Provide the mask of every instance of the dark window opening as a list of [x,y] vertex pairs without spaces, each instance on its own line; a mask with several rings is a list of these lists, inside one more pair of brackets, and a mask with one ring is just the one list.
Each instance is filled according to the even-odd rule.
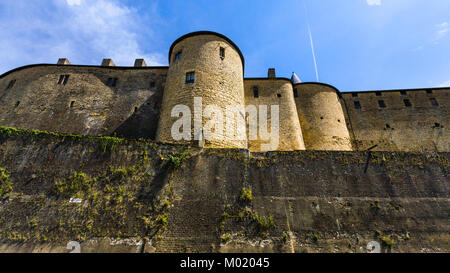
[[179,60],[180,58],[181,60],[182,55],[182,51],[179,51],[175,56],[175,61]]
[[279,99],[281,96],[281,94],[278,93],[277,96]]
[[194,83],[195,81],[195,72],[190,72],[186,73],[186,83]]
[[16,108],[19,106],[20,102],[21,101],[17,101],[15,105],[15,109]]
[[389,124],[386,124],[385,127],[387,129],[391,128]]
[[73,108],[74,104],[75,101],[71,101],[70,106],[70,108]]
[[354,105],[355,109],[361,109],[361,105],[359,101],[354,101]]
[[383,100],[379,100],[378,103],[380,108],[386,108],[386,104],[385,103]]
[[221,47],[220,48],[220,56],[221,58],[225,58],[225,48]]
[[430,98],[430,101],[432,105],[438,107],[436,106],[440,106],[439,105],[436,99],[434,98]]
[[440,128],[441,127],[440,123],[435,123],[434,129],[435,128]]
[[135,114],[138,110],[138,107],[134,107],[134,112]]
[[7,86],[6,89],[9,89],[13,87],[16,81],[15,79],[13,80],[11,80]]
[[151,82],[150,84],[150,88],[154,88],[156,85],[156,83],[155,82]]
[[382,93],[380,92],[376,92],[376,96],[382,96]]
[[253,87],[253,92],[254,98],[258,98],[259,96],[258,87],[254,86],[256,87]]
[[117,84],[118,78],[108,78],[106,85],[108,86],[115,87]]
[[410,100],[406,99],[403,100],[406,107],[411,107],[412,106]]
[[65,75],[63,85],[67,85],[66,84],[68,80],[70,75]]
[[429,90],[426,90],[427,95],[428,94],[432,94],[433,93],[431,89],[427,89]]
[[401,95],[407,95],[407,92],[405,91],[400,91]]
[[339,124],[341,122],[339,118],[338,120],[337,120]]
[[352,93],[352,97],[358,97],[358,93]]
[[321,120],[323,120],[323,117],[320,117]]
[[294,92],[293,90],[294,94],[294,97],[297,98],[298,97],[298,93],[297,88],[294,88]]
[[58,84],[61,84],[66,85],[68,81],[70,75],[60,75],[58,82]]

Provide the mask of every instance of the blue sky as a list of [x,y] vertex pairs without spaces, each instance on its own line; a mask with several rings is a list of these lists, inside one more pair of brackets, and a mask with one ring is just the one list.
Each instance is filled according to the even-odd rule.
[[238,0],[217,1],[205,0],[163,0],[159,1],[129,0],[1,0],[0,5],[0,74],[19,66],[36,63],[55,63],[59,57],[66,57],[74,64],[100,64],[102,58],[111,57],[117,65],[132,66],[135,58],[145,57],[148,65],[167,65],[167,56],[170,45],[178,37],[191,31],[206,30],[220,32],[234,41],[243,52],[246,64],[245,77],[266,77],[268,67],[275,67],[279,77],[289,77],[294,70],[303,81],[316,81],[315,68],[308,31],[308,22],[311,30],[320,82],[331,84],[344,91],[450,86],[450,0],[291,0],[272,1]]

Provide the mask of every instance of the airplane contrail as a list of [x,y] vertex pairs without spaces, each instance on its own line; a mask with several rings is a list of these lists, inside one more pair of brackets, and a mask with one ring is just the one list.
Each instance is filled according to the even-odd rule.
[[316,79],[318,83],[319,81],[319,77],[317,63],[316,59],[314,45],[311,30],[309,22],[309,19],[307,11],[306,0],[303,1],[306,18],[307,23],[308,31],[310,42],[312,53],[315,69]]

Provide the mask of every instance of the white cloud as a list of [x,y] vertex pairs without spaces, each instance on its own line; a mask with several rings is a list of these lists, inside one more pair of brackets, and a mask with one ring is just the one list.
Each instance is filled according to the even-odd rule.
[[444,82],[439,85],[439,87],[450,87],[450,80],[448,80]]
[[437,24],[436,27],[436,32],[435,41],[439,40],[444,37],[447,33],[449,29],[449,23],[447,22],[442,22],[444,23]]
[[380,6],[381,4],[381,0],[366,0],[367,4],[371,6],[376,5],[376,6]]
[[81,0],[66,0],[67,4],[71,6],[77,5],[81,5]]
[[[116,65],[127,66],[133,65],[135,58],[145,58],[148,65],[161,65],[166,64],[165,55],[155,49],[151,43],[145,48],[141,45],[144,40],[159,42],[150,25],[156,28],[160,19],[152,19],[152,23],[144,22],[136,10],[122,4],[117,0],[54,0],[38,1],[18,0],[14,1],[6,1],[0,4],[0,25],[9,27],[0,27],[0,35],[2,39],[0,46],[0,74],[19,66],[36,63],[55,63],[59,57],[66,57],[74,64],[88,64],[99,65],[102,58],[112,58]],[[156,8],[150,6],[148,12],[156,14],[146,14],[151,18],[159,18],[156,12]],[[1,10],[9,11],[2,14]]]

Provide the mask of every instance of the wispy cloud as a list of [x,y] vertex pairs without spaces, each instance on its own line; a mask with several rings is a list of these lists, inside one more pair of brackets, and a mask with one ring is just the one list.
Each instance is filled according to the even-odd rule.
[[366,0],[367,4],[371,6],[376,5],[376,6],[380,6],[381,4],[381,0]]
[[55,63],[58,57],[67,57],[73,64],[100,64],[102,58],[112,58],[117,65],[132,65],[135,58],[145,58],[148,65],[160,65],[165,63],[165,58],[163,54],[149,48],[143,49],[138,42],[143,39],[151,39],[153,33],[151,28],[140,24],[138,11],[123,4],[116,0],[53,0],[39,1],[15,0],[0,4],[0,27],[0,34],[2,41],[0,45],[0,74],[18,66],[35,63]]
[[449,28],[449,23],[447,22],[443,22],[439,24],[438,23],[435,27],[436,29],[435,38],[435,42],[436,42],[444,37],[445,37],[448,32]]
[[439,85],[439,87],[450,87],[450,80],[448,80],[444,82]]

